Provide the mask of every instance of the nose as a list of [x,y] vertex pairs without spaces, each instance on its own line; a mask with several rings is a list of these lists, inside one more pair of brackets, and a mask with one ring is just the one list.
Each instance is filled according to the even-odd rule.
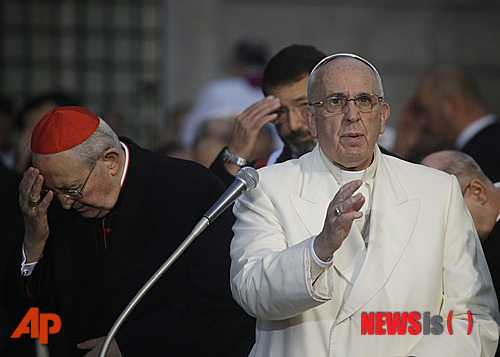
[[301,129],[307,125],[302,117],[301,112],[297,111],[290,111],[289,114],[289,122],[290,130],[295,132]]
[[64,196],[60,194],[56,194],[60,202],[62,207],[66,210],[72,209],[71,208],[72,206],[75,201],[75,200]]
[[360,120],[360,115],[358,110],[356,106],[355,105],[354,101],[348,101],[344,112],[344,116],[348,122],[355,122],[359,120]]

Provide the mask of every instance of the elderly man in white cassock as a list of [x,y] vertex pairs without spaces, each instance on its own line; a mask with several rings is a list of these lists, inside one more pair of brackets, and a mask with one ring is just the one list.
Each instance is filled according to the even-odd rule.
[[[302,114],[318,144],[314,150],[298,159],[260,169],[260,184],[237,201],[234,210],[237,220],[233,228],[235,235],[231,244],[231,280],[233,296],[248,313],[257,318],[256,341],[250,356],[339,356],[414,356],[423,357],[446,356],[492,356],[499,341],[498,308],[491,279],[474,225],[461,196],[460,187],[455,177],[382,154],[376,144],[378,136],[383,133],[390,110],[384,98],[381,78],[374,66],[361,57],[349,53],[327,56],[311,72],[308,88],[309,105]],[[403,328],[394,331],[393,319],[408,317],[412,313],[412,321],[403,320]]]

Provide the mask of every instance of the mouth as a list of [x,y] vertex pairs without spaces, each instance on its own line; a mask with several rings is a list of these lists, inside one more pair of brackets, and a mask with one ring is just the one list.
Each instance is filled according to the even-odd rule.
[[361,139],[364,135],[360,133],[350,133],[342,135],[342,139],[343,138],[350,140],[357,140]]
[[73,205],[73,209],[74,209],[80,213],[84,212],[86,209],[86,207],[85,206],[75,207]]
[[286,138],[289,142],[300,143],[306,142],[311,140],[313,138],[311,134],[307,129],[307,131],[303,130],[305,131],[299,131],[293,132],[286,136]]
[[310,135],[299,136],[301,137],[296,137],[294,141],[297,142],[305,142],[311,140],[312,136],[309,134]]

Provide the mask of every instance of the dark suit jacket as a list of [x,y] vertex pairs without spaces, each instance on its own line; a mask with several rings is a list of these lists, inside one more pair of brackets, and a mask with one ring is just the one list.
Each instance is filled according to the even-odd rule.
[[[497,295],[497,299],[500,298],[500,220],[494,227],[483,244],[483,249],[488,265],[492,278],[495,290]],[[496,357],[500,357],[500,345],[495,356]]]
[[[123,139],[130,149],[130,163],[125,182],[114,210],[103,220],[85,219],[75,210],[65,211],[52,202],[49,220],[51,232],[42,258],[36,267],[28,285],[35,298],[24,300],[40,308],[40,312],[58,313],[62,321],[61,332],[48,338],[51,356],[78,356],[83,354],[76,349],[76,343],[106,335],[116,319],[137,292],[186,237],[205,212],[223,191],[224,187],[218,178],[200,165],[191,162],[164,157],[141,148],[129,140]],[[119,330],[116,339],[124,356],[246,356],[251,348],[253,333],[252,321],[232,300],[229,285],[229,245],[231,237],[232,215],[227,211],[204,231],[146,295]],[[24,291],[19,283],[20,256],[16,254],[3,289],[14,320],[20,321],[26,309],[19,306]],[[105,234],[103,227],[111,228],[113,232]]]
[[468,141],[461,151],[468,154],[473,157],[480,166],[486,175],[494,182],[500,181],[500,123],[497,119],[497,121],[486,127]]
[[498,297],[500,297],[500,221],[497,222],[492,231],[484,242],[483,245],[483,250],[485,255],[495,288]]

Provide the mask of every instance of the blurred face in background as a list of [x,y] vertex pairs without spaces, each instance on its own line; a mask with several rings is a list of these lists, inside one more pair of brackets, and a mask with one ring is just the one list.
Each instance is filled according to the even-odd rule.
[[454,138],[451,131],[447,129],[447,115],[445,111],[445,99],[434,90],[431,81],[427,79],[422,82],[417,92],[417,101],[416,105],[417,117],[424,133],[431,136],[439,148],[451,148],[454,142]]
[[309,129],[300,112],[307,106],[307,89],[309,76],[307,74],[302,78],[295,82],[291,82],[272,88],[269,94],[280,99],[282,106],[277,112],[279,117],[273,121],[282,140],[290,146],[297,154],[301,155],[312,150],[316,144],[316,140],[311,134]]

